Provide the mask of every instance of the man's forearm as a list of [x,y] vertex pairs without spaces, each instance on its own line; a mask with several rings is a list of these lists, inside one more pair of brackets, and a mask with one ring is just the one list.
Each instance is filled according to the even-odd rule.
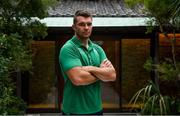
[[97,81],[98,80],[100,80],[94,76],[94,75],[87,71],[83,70],[83,67],[76,67],[74,68],[73,68],[70,70],[66,72],[72,83],[77,86],[84,85],[88,85],[93,83]]
[[114,81],[116,78],[116,74],[114,68],[106,67],[103,68],[91,66],[87,66],[83,67],[83,69],[89,72],[94,75],[98,78],[103,81]]
[[96,77],[94,77],[96,76],[87,71],[82,70],[80,76],[79,77],[81,81],[81,84],[79,85],[88,85],[93,83],[97,81],[98,80],[100,80]]

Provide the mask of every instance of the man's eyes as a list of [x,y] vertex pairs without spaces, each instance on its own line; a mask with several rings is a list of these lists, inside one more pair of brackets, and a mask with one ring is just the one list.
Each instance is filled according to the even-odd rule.
[[85,25],[89,26],[92,26],[92,23],[79,23],[79,26],[87,26]]

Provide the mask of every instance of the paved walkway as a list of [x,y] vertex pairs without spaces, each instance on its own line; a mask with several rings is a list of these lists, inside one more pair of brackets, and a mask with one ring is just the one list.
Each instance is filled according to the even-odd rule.
[[[122,116],[126,115],[131,116],[139,116],[139,114],[137,113],[105,113],[102,115],[107,116]],[[59,113],[42,113],[38,114],[28,114],[25,116],[60,116],[63,114]]]

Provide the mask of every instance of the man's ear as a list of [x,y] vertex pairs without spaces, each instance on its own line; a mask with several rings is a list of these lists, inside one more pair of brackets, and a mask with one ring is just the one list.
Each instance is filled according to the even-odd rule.
[[75,25],[73,23],[72,28],[75,32]]

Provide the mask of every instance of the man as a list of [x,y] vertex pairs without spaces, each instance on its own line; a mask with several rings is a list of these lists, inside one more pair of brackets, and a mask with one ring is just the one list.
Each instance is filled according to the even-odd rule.
[[102,105],[100,85],[100,81],[105,81],[103,82],[111,81],[115,81],[116,77],[116,73],[114,68],[110,61],[106,57],[105,53],[101,47],[93,43],[89,38],[91,34],[92,30],[92,17],[90,13],[86,11],[79,10],[75,14],[72,27],[75,32],[75,34],[71,39],[67,41],[61,49],[59,57],[60,64],[62,71],[65,83],[64,86],[64,92],[63,97],[62,110],[63,114],[68,114],[68,115],[72,114],[93,115],[102,115]]

